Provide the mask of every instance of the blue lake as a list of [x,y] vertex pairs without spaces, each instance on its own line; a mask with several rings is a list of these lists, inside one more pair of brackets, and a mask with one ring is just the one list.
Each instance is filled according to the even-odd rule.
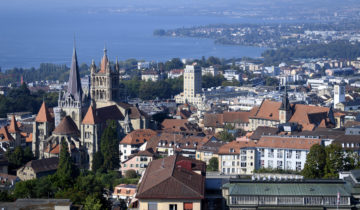
[[192,38],[153,37],[153,31],[160,28],[167,29],[219,23],[238,23],[247,21],[228,17],[202,16],[163,16],[136,14],[128,14],[108,13],[104,14],[72,11],[66,12],[45,12],[21,13],[1,12],[0,17],[0,68],[5,69],[16,67],[38,67],[40,63],[47,62],[61,64],[69,64],[72,52],[74,33],[76,37],[76,41],[79,63],[90,63],[92,58],[99,62],[103,54],[104,43],[106,44],[110,59],[114,60],[116,56],[121,60],[132,58],[143,59],[149,61],[165,61],[174,57],[185,58],[197,58],[213,56],[224,58],[241,57],[245,56],[258,58],[265,49],[257,47],[237,46],[230,46],[214,44],[213,40]]

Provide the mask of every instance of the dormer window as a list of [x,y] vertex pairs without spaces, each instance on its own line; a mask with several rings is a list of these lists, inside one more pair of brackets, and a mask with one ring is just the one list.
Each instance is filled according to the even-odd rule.
[[235,152],[233,148],[231,148],[229,149],[230,153],[234,153]]

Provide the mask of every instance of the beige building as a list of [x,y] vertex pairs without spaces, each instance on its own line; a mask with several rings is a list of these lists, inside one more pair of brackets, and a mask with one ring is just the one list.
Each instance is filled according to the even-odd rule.
[[244,175],[250,175],[254,173],[255,167],[255,155],[256,149],[252,147],[246,147],[245,142],[233,141],[229,143],[222,146],[219,150],[219,171],[225,174]]
[[56,172],[58,166],[59,160],[57,157],[52,157],[54,158],[49,158],[29,161],[28,163],[17,170],[17,175],[22,181],[27,180],[35,179],[38,178],[52,174]]
[[209,164],[209,160],[214,157],[218,158],[218,151],[221,146],[225,144],[224,142],[218,140],[214,137],[209,138],[209,141],[204,144],[199,148],[196,151],[196,159],[199,160],[204,161],[207,165]]
[[182,210],[180,209],[189,210],[202,210],[202,200],[204,199],[205,181],[205,164],[204,162],[179,156],[169,156],[169,157],[152,161],[145,173],[140,184],[136,197],[139,201],[139,210],[151,210],[155,209],[160,210]]
[[184,70],[184,82],[183,89],[184,91],[178,95],[174,96],[177,103],[183,103],[188,102],[198,107],[202,107],[203,106],[204,98],[202,91],[201,68],[195,64],[193,65],[187,65],[185,69]]

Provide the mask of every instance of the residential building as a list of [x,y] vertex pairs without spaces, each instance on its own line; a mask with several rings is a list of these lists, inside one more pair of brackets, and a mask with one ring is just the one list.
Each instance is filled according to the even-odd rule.
[[209,141],[205,143],[196,150],[196,159],[199,160],[204,161],[207,165],[209,164],[209,160],[214,157],[217,158],[218,158],[218,154],[219,148],[225,144],[225,142],[217,140],[215,137],[210,137]]
[[168,74],[168,78],[172,79],[181,77],[181,75],[182,77],[184,73],[184,69],[173,69],[169,71]]
[[178,156],[169,156],[169,157],[152,161],[141,180],[136,196],[139,201],[139,210],[168,209],[173,210],[177,209],[196,210],[202,210],[202,203],[205,196],[205,162],[187,158],[177,155]]
[[123,175],[127,173],[125,172],[129,170],[134,170],[137,174],[142,175],[143,173],[146,169],[149,164],[156,156],[152,149],[147,149],[149,150],[140,151],[136,153],[131,155],[123,162],[121,162],[121,165],[120,170]]
[[133,131],[125,136],[120,142],[119,148],[120,156],[120,161],[123,162],[127,160],[131,155],[136,153],[141,149],[139,149],[141,145],[148,141],[153,137],[157,135],[157,132],[150,129],[139,129]]
[[223,130],[224,126],[229,125],[234,127],[234,129],[241,129],[246,131],[250,130],[249,117],[254,113],[248,112],[224,112],[220,114],[214,114],[210,113],[208,114],[204,114],[204,129],[214,131],[215,133],[219,132]]
[[145,81],[151,81],[155,82],[161,79],[161,77],[159,73],[160,72],[158,72],[155,70],[148,70],[150,71],[146,71],[142,72],[141,77],[142,80]]
[[23,166],[18,169],[17,171],[17,175],[22,181],[34,179],[49,175],[55,173],[58,167],[59,162],[59,158],[55,157],[51,157],[53,158],[47,158],[38,160],[34,160],[30,161]]
[[150,62],[138,62],[137,65],[138,70],[144,69],[148,69],[150,66]]
[[263,136],[257,141],[248,140],[246,141],[233,141],[222,146],[219,150],[219,169],[225,174],[252,174],[255,169],[268,168],[287,170],[300,171],[303,169],[306,162],[306,156],[313,144],[321,144],[321,139],[314,137],[282,136]]
[[204,68],[203,66],[202,71],[202,75],[209,75],[213,76],[213,77],[218,75],[219,73],[220,75],[220,72],[217,66],[211,66]]
[[181,154],[182,156],[194,158],[195,160],[197,150],[204,144],[211,139],[213,139],[212,136],[205,136],[187,135],[171,133],[165,133],[165,132],[152,138],[147,142],[146,149],[151,149],[155,152],[168,156],[176,154]]
[[133,184],[118,184],[114,189],[112,196],[115,199],[122,199],[126,201],[127,207],[131,201],[134,197],[136,193],[136,191],[137,185]]
[[240,81],[240,74],[238,74],[236,70],[225,70],[223,75],[226,80],[231,81],[235,80]]

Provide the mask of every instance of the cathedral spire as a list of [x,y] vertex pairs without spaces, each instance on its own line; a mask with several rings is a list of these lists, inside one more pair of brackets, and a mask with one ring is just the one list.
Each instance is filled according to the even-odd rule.
[[290,105],[288,97],[287,89],[287,85],[285,83],[285,89],[284,94],[282,100],[282,105],[281,103],[280,109],[283,110],[289,111],[290,109]]
[[107,50],[105,45],[104,49],[104,53],[103,57],[101,61],[100,69],[99,73],[106,73],[107,66],[109,62],[107,55]]
[[118,57],[116,57],[115,69],[118,74],[120,70],[118,59]]
[[79,102],[82,98],[82,91],[80,79],[79,70],[77,59],[77,57],[75,45],[74,44],[72,60],[69,76],[68,86],[67,93],[68,94],[72,95],[76,101],[77,99]]

